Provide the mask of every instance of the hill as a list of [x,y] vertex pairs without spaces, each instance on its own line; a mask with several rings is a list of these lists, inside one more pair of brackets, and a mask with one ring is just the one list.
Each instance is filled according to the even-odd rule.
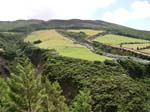
[[81,29],[97,29],[106,31],[113,34],[116,34],[130,36],[136,38],[150,39],[150,31],[143,31],[134,29],[119,25],[102,21],[98,20],[93,20],[95,21],[89,20],[85,20],[74,19],[70,20],[51,20],[47,21],[39,20],[20,20],[9,22],[11,21],[0,21],[0,31],[9,31],[26,32],[31,32],[36,30],[47,29]]
[[[25,112],[30,111],[53,112],[149,112],[150,108],[150,64],[146,61],[144,62],[138,58],[133,59],[131,56],[137,57],[137,54],[131,52],[127,49],[125,50],[124,46],[134,49],[133,46],[138,46],[138,49],[135,47],[136,50],[150,50],[149,45],[149,34],[150,32],[146,31],[141,31],[110,23],[102,21],[80,20],[53,20],[49,21],[33,20],[19,20],[12,22],[0,22],[0,91],[0,112],[18,112],[22,111]],[[106,60],[108,54],[115,56],[119,56],[123,55],[122,58],[116,58],[113,60]],[[150,57],[146,58],[143,59],[150,59]]]
[[[85,50],[85,48],[81,50],[81,48],[80,48],[81,51],[85,51],[85,53],[91,54],[93,53],[89,50],[93,42],[92,41],[88,42],[87,43],[88,38],[89,40],[93,40],[98,37],[101,37],[103,34],[105,38],[106,37],[108,37],[104,35],[113,35],[119,36],[120,39],[126,37],[124,40],[123,45],[122,43],[118,46],[122,46],[124,48],[128,48],[132,50],[125,49],[127,53],[123,53],[119,53],[117,49],[117,52],[115,47],[115,51],[111,48],[107,50],[104,50],[102,51],[112,53],[124,55],[128,54],[132,56],[136,56],[137,55],[135,54],[129,53],[128,52],[128,51],[133,51],[132,49],[138,50],[138,54],[140,51],[140,55],[144,53],[144,58],[145,60],[145,55],[149,54],[149,44],[146,43],[148,42],[142,43],[144,42],[139,43],[135,42],[133,47],[133,43],[127,41],[127,39],[128,37],[128,40],[137,40],[133,38],[142,39],[144,40],[142,41],[150,40],[150,31],[143,31],[134,29],[119,25],[98,20],[86,20],[74,19],[70,20],[51,20],[47,21],[39,20],[26,20],[8,21],[0,21],[0,32],[7,32],[22,33],[26,35],[28,35],[33,32],[44,30],[56,29],[57,30],[64,30],[65,33],[61,35],[69,37],[69,40],[73,40],[72,39],[79,44],[83,45],[89,48],[89,49]],[[65,56],[75,55],[73,56],[75,57],[83,57],[80,59],[84,59],[83,56],[76,55],[71,53],[70,51],[72,51],[72,47],[69,51],[69,48],[67,51],[63,52],[59,48],[59,53]],[[96,47],[95,53],[102,54],[100,47]],[[142,56],[137,56],[137,57],[143,58],[143,54]],[[79,47],[78,50],[76,49],[73,50],[75,51],[79,51]],[[149,57],[146,56],[146,59],[149,59]],[[44,43],[42,46],[46,46]],[[117,37],[113,37],[114,39]],[[89,58],[88,56],[86,59]],[[103,48],[107,49],[104,47],[103,47]],[[0,50],[3,51],[3,49]],[[137,51],[134,52],[137,53]],[[105,55],[104,52],[103,55]],[[91,55],[92,57],[94,56],[92,55]],[[125,43],[128,42],[127,44]],[[109,52],[112,51],[114,52]]]

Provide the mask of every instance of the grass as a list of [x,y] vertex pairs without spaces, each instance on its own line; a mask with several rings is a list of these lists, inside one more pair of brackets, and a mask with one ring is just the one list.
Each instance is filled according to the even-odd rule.
[[80,48],[75,47],[77,48],[73,47],[75,48],[68,48],[60,50],[59,49],[60,55],[68,57],[72,56],[70,57],[77,58],[86,60],[93,61],[98,60],[99,61],[103,61],[107,59],[111,59],[109,58],[107,58],[107,57],[96,54],[95,54],[88,49],[84,47],[78,47]]
[[27,42],[30,41],[28,42],[33,42],[37,40],[41,40],[42,42],[42,43],[35,45],[41,48],[50,49],[56,49],[59,53],[60,55],[68,57],[76,58],[92,61],[97,61],[95,60],[102,61],[103,61],[107,59],[111,59],[110,58],[96,54],[91,51],[87,48],[86,47],[79,44],[76,44],[71,40],[67,38],[66,38],[60,34],[58,33],[56,32],[58,31],[52,30],[40,30],[42,31],[37,31],[32,33],[25,38],[26,43]]
[[90,36],[95,35],[99,33],[100,33],[104,32],[99,30],[86,29],[80,29],[78,30],[69,30],[67,31],[74,32],[84,32],[85,34]]
[[150,54],[150,49],[149,49],[140,50],[143,52],[148,53]]
[[95,41],[107,44],[116,45],[121,44],[119,43],[124,43],[127,42],[125,43],[134,42],[150,42],[147,40],[139,39],[128,37],[116,35],[110,34],[100,37],[97,37],[95,40]]
[[37,45],[37,46],[48,49],[58,49],[68,47],[84,47],[79,44],[73,44],[75,43],[71,40],[68,40],[70,39],[64,37],[58,33],[54,30],[40,30],[42,31],[38,31],[34,32],[30,35],[26,37],[25,41],[33,42],[37,40],[41,40],[43,42]]
[[141,44],[126,44],[122,45],[122,47],[129,48],[131,48],[137,50],[137,48],[143,48],[149,46],[150,46],[150,43],[145,43]]
[[0,52],[4,52],[5,51],[1,48],[0,47]]

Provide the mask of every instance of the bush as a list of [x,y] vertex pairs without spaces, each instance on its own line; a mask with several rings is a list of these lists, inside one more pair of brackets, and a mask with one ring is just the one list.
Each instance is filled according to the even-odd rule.
[[41,40],[37,40],[32,43],[37,44],[39,44],[43,42]]

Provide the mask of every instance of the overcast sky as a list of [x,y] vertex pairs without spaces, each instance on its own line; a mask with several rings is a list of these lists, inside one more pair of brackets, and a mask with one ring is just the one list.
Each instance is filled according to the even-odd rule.
[[44,20],[57,19],[87,19],[98,20],[102,20],[119,24],[139,29],[146,30],[150,30],[150,2],[147,1],[149,0],[0,0],[0,21],[11,21],[21,19],[40,19]]

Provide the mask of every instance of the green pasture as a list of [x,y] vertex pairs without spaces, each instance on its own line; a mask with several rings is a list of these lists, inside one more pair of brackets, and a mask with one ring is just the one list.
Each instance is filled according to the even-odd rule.
[[145,53],[149,53],[150,55],[150,49],[142,49],[144,50],[139,50]]
[[139,44],[126,44],[122,45],[122,47],[129,48],[131,48],[137,50],[137,48],[143,48],[149,46],[150,46],[150,43],[143,43]]
[[107,57],[96,54],[95,54],[91,51],[88,49],[84,47],[77,47],[79,48],[75,47],[73,48],[69,48],[57,50],[60,52],[60,55],[70,57],[82,59],[93,61],[95,60],[102,61],[107,60],[105,59],[109,59],[111,58],[107,58]]
[[67,38],[66,38],[60,34],[55,30],[43,30],[39,31],[36,31],[27,36],[25,39],[26,42],[33,42],[39,40],[43,41],[39,44],[37,44],[35,45],[41,48],[50,49],[56,49],[59,53],[59,54],[63,56],[76,58],[83,59],[91,61],[99,60],[97,61],[103,61],[107,59],[111,59],[110,58],[96,54],[94,53],[84,46],[79,44],[76,44],[71,40]]
[[133,38],[129,37],[116,35],[112,34],[107,34],[109,35],[101,36],[96,38],[95,41],[107,44],[116,45],[123,43],[137,42],[150,42],[150,41],[146,40]]

